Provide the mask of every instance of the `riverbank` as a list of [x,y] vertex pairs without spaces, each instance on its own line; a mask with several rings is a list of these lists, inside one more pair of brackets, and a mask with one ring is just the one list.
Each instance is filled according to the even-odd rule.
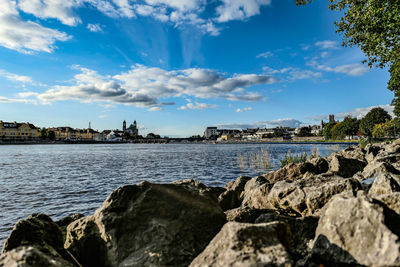
[[42,266],[228,266],[236,265],[245,266],[265,265],[296,266],[353,266],[357,265],[376,266],[400,266],[400,210],[400,139],[390,144],[367,145],[365,149],[358,147],[350,147],[325,157],[316,157],[301,164],[292,164],[270,173],[252,178],[242,176],[222,187],[211,187],[194,180],[187,180],[166,184],[143,182],[137,185],[123,186],[111,193],[102,205],[89,217],[77,214],[54,222],[49,216],[34,214],[16,224],[5,244],[0,259],[0,266],[32,266],[37,263]]

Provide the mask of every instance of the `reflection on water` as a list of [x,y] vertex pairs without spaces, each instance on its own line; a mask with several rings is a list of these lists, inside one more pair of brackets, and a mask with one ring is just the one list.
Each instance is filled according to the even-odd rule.
[[[289,150],[294,153],[311,153],[317,147],[320,154],[324,156],[336,150],[343,149],[346,145],[333,147],[329,145],[285,144],[182,144],[102,144],[98,145],[34,145],[0,146],[0,246],[3,242],[10,230],[17,220],[26,217],[31,213],[38,212],[45,213],[56,219],[75,213],[91,214],[102,203],[110,192],[120,186],[128,184],[136,184],[144,180],[160,183],[168,183],[180,179],[195,178],[208,185],[221,186],[241,175],[255,176],[267,172],[257,164],[261,159],[253,155],[265,155],[269,157],[269,168],[277,168],[280,160]],[[238,163],[240,156],[247,160],[245,164]]]

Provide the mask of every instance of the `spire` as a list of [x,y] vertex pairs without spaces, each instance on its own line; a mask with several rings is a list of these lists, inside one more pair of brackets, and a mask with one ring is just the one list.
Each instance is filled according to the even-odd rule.
[[124,119],[123,124],[123,131],[126,131],[126,121]]

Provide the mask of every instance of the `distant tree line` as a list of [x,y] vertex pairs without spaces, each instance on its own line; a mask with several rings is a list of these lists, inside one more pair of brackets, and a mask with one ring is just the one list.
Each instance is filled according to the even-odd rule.
[[386,137],[393,137],[397,136],[400,128],[400,122],[399,118],[392,119],[390,115],[383,109],[378,107],[372,109],[360,120],[353,118],[349,116],[345,117],[342,122],[331,122],[325,125],[323,129],[323,135],[325,139],[329,140],[331,139],[336,140],[345,139],[345,137],[363,136],[379,138]]

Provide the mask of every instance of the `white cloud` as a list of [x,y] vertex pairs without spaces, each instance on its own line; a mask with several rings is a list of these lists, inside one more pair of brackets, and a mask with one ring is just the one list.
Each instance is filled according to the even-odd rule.
[[282,119],[273,120],[265,121],[259,121],[254,123],[246,124],[234,123],[216,125],[220,128],[231,129],[237,129],[258,128],[265,128],[284,127],[288,127],[295,128],[301,126],[302,122],[298,120],[290,118],[286,118]]
[[266,74],[274,75],[275,74],[279,74],[283,75],[286,79],[292,81],[306,79],[314,79],[322,77],[322,73],[320,72],[316,72],[309,70],[304,70],[302,69],[289,67],[280,69],[274,69],[264,65],[263,70]]
[[158,106],[154,106],[156,107],[152,107],[147,110],[150,111],[161,111],[164,109]]
[[268,51],[261,53],[256,56],[256,58],[261,58],[259,57],[267,58],[272,57],[274,54],[271,52]]
[[340,46],[338,46],[338,42],[334,41],[326,40],[324,41],[320,41],[315,43],[315,47],[316,46],[322,49],[336,49]]
[[81,23],[81,19],[73,13],[73,9],[81,6],[83,1],[79,0],[18,0],[18,8],[26,13],[28,13],[42,19],[53,18],[58,20],[64,24],[70,26],[74,26]]
[[64,33],[59,31],[44,27],[37,23],[30,21],[25,21],[20,17],[16,7],[15,1],[3,1],[0,2],[0,45],[5,47],[11,49],[26,53],[31,53],[34,51],[52,52],[54,48],[54,43],[57,41],[65,41],[71,38],[71,37]]
[[253,108],[251,107],[246,107],[244,108],[240,109],[242,108],[237,108],[236,111],[238,113],[243,113],[244,112],[253,110]]
[[[69,100],[77,100],[83,102],[107,102],[130,105],[135,105],[139,107],[157,107],[175,104],[172,102],[160,102],[159,99],[165,98],[190,96],[207,99],[212,98],[221,98],[229,100],[254,101],[258,101],[265,98],[258,93],[247,90],[248,87],[261,84],[270,84],[278,81],[271,76],[256,74],[237,74],[231,77],[226,77],[218,72],[206,69],[195,69],[197,68],[169,71],[159,68],[151,68],[141,65],[134,65],[129,71],[113,76],[103,76],[92,70],[78,66],[73,67],[81,72],[74,76],[74,83],[71,85],[55,85],[49,90],[36,96],[42,101],[46,103],[54,101]],[[193,107],[207,107],[200,103],[196,102],[186,106],[189,108]]]
[[35,97],[39,95],[39,93],[30,91],[28,92],[22,92],[18,93],[18,95],[20,98],[24,98]]
[[[370,110],[374,108],[379,107],[387,111],[392,117],[394,116],[393,111],[394,107],[388,104],[387,105],[369,106],[371,107],[355,108],[355,109],[343,112],[335,113],[335,119],[342,119],[347,116],[350,116],[358,119],[362,119]],[[310,117],[309,119],[316,121],[324,120],[328,119],[329,116],[326,114],[322,114],[324,115],[318,115]]]
[[270,5],[271,0],[222,0],[223,4],[217,7],[216,11],[219,16],[215,19],[219,22],[225,22],[233,20],[243,20],[255,15],[259,15],[261,6]]
[[88,29],[92,32],[103,32],[103,31],[102,27],[98,24],[89,24],[87,25],[87,29]]
[[206,109],[215,108],[218,106],[216,105],[204,103],[201,103],[196,100],[194,103],[190,101],[186,105],[182,106],[179,107],[178,110],[193,110]]
[[369,68],[362,64],[357,63],[353,64],[349,64],[341,65],[334,67],[327,66],[322,64],[317,64],[317,62],[314,66],[316,69],[325,71],[329,72],[340,73],[350,76],[361,76],[370,70],[369,69]]
[[37,101],[29,99],[11,98],[0,96],[0,103],[16,103],[33,104],[37,104]]
[[4,77],[9,80],[14,82],[29,83],[33,84],[34,83],[31,77],[22,75],[19,75],[5,71],[0,69],[0,76]]

